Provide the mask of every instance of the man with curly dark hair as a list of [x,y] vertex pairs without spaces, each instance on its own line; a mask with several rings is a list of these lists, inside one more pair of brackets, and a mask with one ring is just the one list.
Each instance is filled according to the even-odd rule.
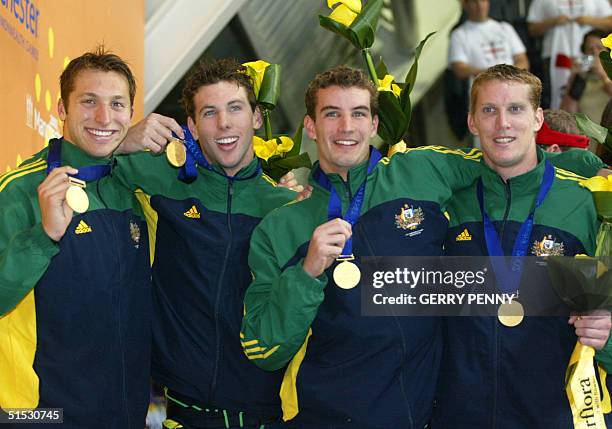
[[195,159],[195,176],[184,177],[185,169],[178,169],[170,165],[166,158],[143,153],[122,157],[123,181],[135,191],[147,217],[151,240],[154,310],[154,332],[152,370],[153,378],[165,387],[168,403],[166,427],[203,428],[268,427],[280,418],[280,402],[277,395],[283,372],[269,373],[253,366],[241,351],[239,334],[244,292],[251,279],[247,261],[249,243],[252,231],[264,215],[294,198],[296,193],[279,187],[263,173],[253,150],[253,132],[263,124],[260,109],[256,106],[253,85],[243,66],[233,60],[224,59],[198,63],[187,76],[181,102],[188,116],[187,124],[195,142],[187,148],[189,155]]

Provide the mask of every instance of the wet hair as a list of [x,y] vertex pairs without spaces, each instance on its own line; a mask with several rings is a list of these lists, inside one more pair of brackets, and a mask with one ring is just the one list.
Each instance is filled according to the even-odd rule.
[[127,63],[118,56],[107,50],[103,45],[99,45],[92,51],[84,54],[70,61],[60,76],[60,89],[61,97],[64,102],[64,107],[67,111],[69,97],[74,88],[76,78],[81,71],[90,70],[117,73],[125,78],[128,84],[130,101],[132,107],[136,91],[136,84],[135,79]]
[[195,120],[195,110],[194,97],[202,86],[211,85],[221,82],[230,82],[244,88],[247,94],[248,100],[251,107],[254,110],[256,106],[256,100],[252,81],[246,72],[246,67],[239,63],[233,59],[219,59],[217,60],[200,60],[191,70],[186,78],[185,84],[180,102],[184,109],[187,116]]
[[372,116],[376,114],[378,109],[378,93],[377,88],[362,70],[357,69],[345,66],[337,66],[316,76],[314,80],[310,82],[305,94],[305,103],[308,116],[314,119],[316,114],[317,95],[319,90],[333,86],[338,86],[342,88],[347,88],[354,87],[367,90],[370,94],[370,109]]

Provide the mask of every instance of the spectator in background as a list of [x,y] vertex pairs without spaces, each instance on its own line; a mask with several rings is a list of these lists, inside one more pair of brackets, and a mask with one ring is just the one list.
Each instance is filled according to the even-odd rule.
[[[581,48],[583,55],[581,61],[576,62],[570,82],[561,104],[562,109],[572,113],[579,112],[583,113],[596,122],[601,117],[602,113],[612,94],[612,82],[608,77],[599,60],[599,53],[607,50],[600,40],[608,35],[600,30],[592,30],[585,35]],[[594,150],[595,146],[590,148]]]
[[543,103],[544,108],[556,108],[560,106],[564,88],[571,73],[571,67],[569,59],[580,56],[580,46],[584,35],[594,28],[608,32],[612,29],[612,8],[608,0],[532,0],[527,17],[529,33],[534,37],[544,36],[542,54],[544,70],[542,78],[544,86]]
[[[469,85],[465,85],[468,92],[474,76],[491,66],[502,63],[509,64],[525,69],[529,68],[525,47],[514,29],[510,24],[489,18],[489,0],[461,0],[462,7],[468,19],[451,33],[449,51],[449,64],[455,76],[461,80],[469,80]],[[452,110],[459,115],[463,124],[468,112],[468,96],[461,107]],[[475,136],[470,136],[474,147],[479,147],[479,139]]]
[[546,152],[564,152],[571,149],[587,149],[589,145],[589,137],[583,136],[578,126],[574,115],[563,110],[557,109],[546,109],[544,112],[544,123],[536,135],[536,143],[541,146]]
[[489,67],[501,63],[514,65],[520,68],[529,69],[529,64],[524,45],[514,29],[509,23],[499,22],[489,18],[489,0],[460,0],[467,17],[467,21],[453,31],[451,35],[449,54],[449,63],[455,75],[460,79],[466,79],[471,78]]

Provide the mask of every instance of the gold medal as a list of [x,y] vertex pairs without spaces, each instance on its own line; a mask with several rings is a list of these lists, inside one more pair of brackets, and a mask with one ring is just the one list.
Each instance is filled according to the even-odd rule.
[[78,213],[82,213],[86,212],[89,206],[89,199],[86,192],[84,190],[86,184],[84,181],[70,177],[69,178],[70,187],[67,190],[65,198],[68,205],[72,210]]
[[498,310],[498,318],[500,323],[508,327],[514,327],[518,325],[523,321],[524,315],[524,310],[522,304],[515,300],[513,300],[509,303],[501,304]]
[[186,149],[184,145],[179,139],[174,139],[168,143],[166,147],[166,156],[170,164],[176,167],[181,167],[185,164],[186,160]]
[[351,289],[357,286],[359,283],[361,276],[359,268],[352,262],[349,261],[355,258],[351,254],[350,258],[342,257],[338,258],[337,260],[342,262],[336,266],[333,272],[333,279],[337,286],[343,289]]

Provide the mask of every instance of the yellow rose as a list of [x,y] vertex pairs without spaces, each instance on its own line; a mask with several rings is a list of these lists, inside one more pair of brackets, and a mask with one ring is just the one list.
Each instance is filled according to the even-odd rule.
[[259,91],[265,74],[265,70],[270,64],[262,60],[257,61],[244,63],[243,65],[247,68],[247,73],[251,78],[253,82],[254,91],[256,98],[259,96]]
[[281,142],[282,143],[278,145],[276,150],[276,154],[280,154],[289,152],[293,147],[294,143],[292,139],[286,136],[280,136],[279,138]]
[[257,157],[266,161],[271,157],[275,155],[277,150],[277,145],[275,139],[272,139],[267,141],[257,136],[253,136],[253,145],[255,153]]
[[334,5],[340,3],[332,12],[329,16],[329,18],[348,27],[350,26],[357,16],[361,11],[361,0],[327,0],[327,4],[329,8],[333,8]]
[[401,93],[401,88],[397,85],[393,83],[394,79],[395,78],[391,75],[387,74],[383,79],[379,79],[379,82],[378,91],[386,91],[393,92],[396,97],[399,97]]
[[[605,38],[601,39],[602,44],[606,47],[612,50],[612,33]],[[612,51],[610,54],[612,59]]]

